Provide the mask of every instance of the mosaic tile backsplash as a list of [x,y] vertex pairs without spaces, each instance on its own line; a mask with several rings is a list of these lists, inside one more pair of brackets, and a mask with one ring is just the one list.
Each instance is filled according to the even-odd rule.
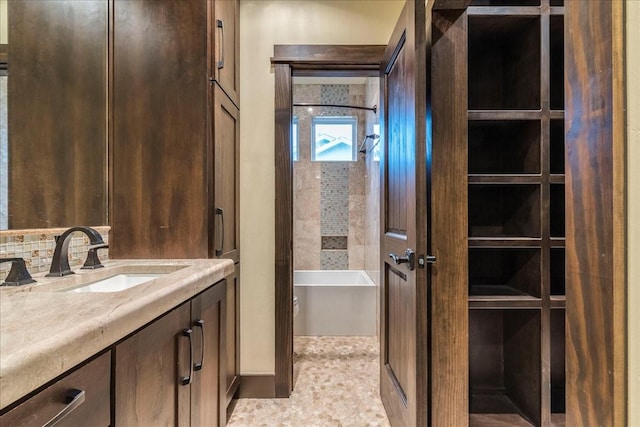
[[[50,267],[55,247],[55,236],[62,234],[66,229],[61,227],[60,229],[5,231],[0,232],[0,258],[10,258],[19,257],[24,259],[28,270],[32,274],[48,271]],[[69,264],[73,268],[83,264],[86,258],[89,241],[83,233],[74,233],[69,248]],[[0,267],[0,282],[3,281],[11,267],[11,263],[2,263]],[[108,237],[109,227],[94,227],[102,236],[105,243],[108,243]],[[98,253],[100,260],[108,260],[108,249],[100,249]]]

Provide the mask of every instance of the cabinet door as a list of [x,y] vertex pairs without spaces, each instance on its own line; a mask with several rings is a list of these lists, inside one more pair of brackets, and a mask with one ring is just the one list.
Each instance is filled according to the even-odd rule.
[[226,93],[237,106],[239,106],[239,0],[213,0],[213,18],[210,23],[210,30],[213,35],[212,40],[213,45],[211,62],[212,75],[213,79],[217,81]]
[[189,376],[190,370],[189,362],[190,338],[183,336],[183,331],[190,323],[190,303],[185,303],[138,332],[115,347],[115,422],[117,426],[175,426],[190,426],[190,385],[182,385],[183,378]]
[[239,223],[238,219],[239,209],[239,132],[240,128],[239,117],[239,111],[217,84],[213,84],[213,155],[214,178],[213,189],[213,227],[214,231],[211,244],[211,256],[218,258],[227,258],[239,262]]
[[222,280],[192,300],[192,321],[195,343],[194,377],[191,389],[191,403],[192,407],[191,420],[191,426],[224,426],[226,422],[226,405],[224,365],[224,358],[223,354],[225,333],[224,327],[225,319],[226,291],[226,280]]
[[112,117],[110,121],[113,131],[110,141],[112,152],[110,208],[111,242],[110,255],[120,258],[205,258],[208,252],[207,172],[202,158],[206,151],[206,134],[208,113],[207,92],[208,88],[206,51],[206,3],[201,0],[159,0],[155,1],[113,1],[113,54]]
[[225,360],[226,358],[226,405],[228,406],[237,390],[240,382],[240,351],[239,347],[240,343],[240,265],[238,262],[235,266],[235,274],[227,278],[226,313]]
[[80,425],[89,427],[98,426],[108,426],[110,422],[110,367],[111,353],[107,352],[75,371],[67,375],[55,383],[18,406],[0,417],[0,426],[13,427],[42,426],[54,418],[59,413],[64,410],[67,415],[61,418],[57,426],[62,427],[67,426],[71,427]]

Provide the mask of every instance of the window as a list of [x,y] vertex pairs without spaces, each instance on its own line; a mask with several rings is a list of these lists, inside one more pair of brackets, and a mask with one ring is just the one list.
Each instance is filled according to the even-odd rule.
[[298,117],[294,116],[292,121],[291,134],[291,155],[292,161],[299,161],[299,152],[298,129]]
[[357,121],[356,117],[350,116],[333,117],[325,116],[312,117],[312,138],[311,147],[312,161],[357,161],[357,148],[355,143],[356,139]]

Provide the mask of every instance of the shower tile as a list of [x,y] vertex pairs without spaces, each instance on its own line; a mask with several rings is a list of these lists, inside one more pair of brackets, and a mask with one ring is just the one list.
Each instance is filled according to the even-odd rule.
[[347,270],[349,265],[348,256],[348,251],[338,250],[333,250],[329,251],[322,251],[320,254],[320,262],[322,270]]
[[294,220],[294,233],[293,237],[294,247],[294,270],[316,270],[320,269],[320,254],[321,240],[318,225],[318,221]]
[[348,251],[348,270],[365,270],[365,245],[350,245]]

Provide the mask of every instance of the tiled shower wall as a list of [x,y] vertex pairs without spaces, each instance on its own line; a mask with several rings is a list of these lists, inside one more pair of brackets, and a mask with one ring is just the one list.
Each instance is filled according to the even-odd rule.
[[[359,145],[365,135],[365,113],[361,110],[326,107],[314,107],[312,111],[305,107],[295,107],[293,113],[298,118],[299,161],[294,162],[294,270],[365,270],[365,230],[364,226],[365,194],[365,178],[366,170],[363,154],[358,154],[358,162],[311,162],[311,120],[314,115],[327,116],[356,116],[358,121],[357,139],[355,143]],[[315,85],[301,85],[295,84],[293,88],[293,102],[323,103],[365,105],[364,92],[364,85],[335,85],[331,84]]]
[[[379,157],[375,154],[377,149],[380,150],[380,140],[367,140],[367,152],[365,157],[366,171],[365,196],[366,200],[365,231],[365,270],[373,281],[378,285],[380,284],[380,188]],[[368,78],[365,85],[365,105],[380,105],[379,98],[379,78]],[[375,113],[371,112],[367,112],[366,117],[366,132],[368,135],[374,133],[374,124],[380,124],[380,116],[379,111]]]
[[[12,258],[19,257],[24,259],[29,272],[33,274],[49,270],[55,246],[55,236],[62,234],[67,229],[61,228],[59,229],[43,229],[7,231],[0,231],[0,258]],[[86,258],[89,241],[83,233],[74,233],[69,248],[69,264],[73,268],[83,264]],[[0,283],[3,281],[11,267],[11,263],[2,263],[0,267]],[[108,237],[109,227],[94,227],[102,236],[105,243],[108,243]],[[101,260],[108,260],[108,249],[100,249],[98,255]]]

